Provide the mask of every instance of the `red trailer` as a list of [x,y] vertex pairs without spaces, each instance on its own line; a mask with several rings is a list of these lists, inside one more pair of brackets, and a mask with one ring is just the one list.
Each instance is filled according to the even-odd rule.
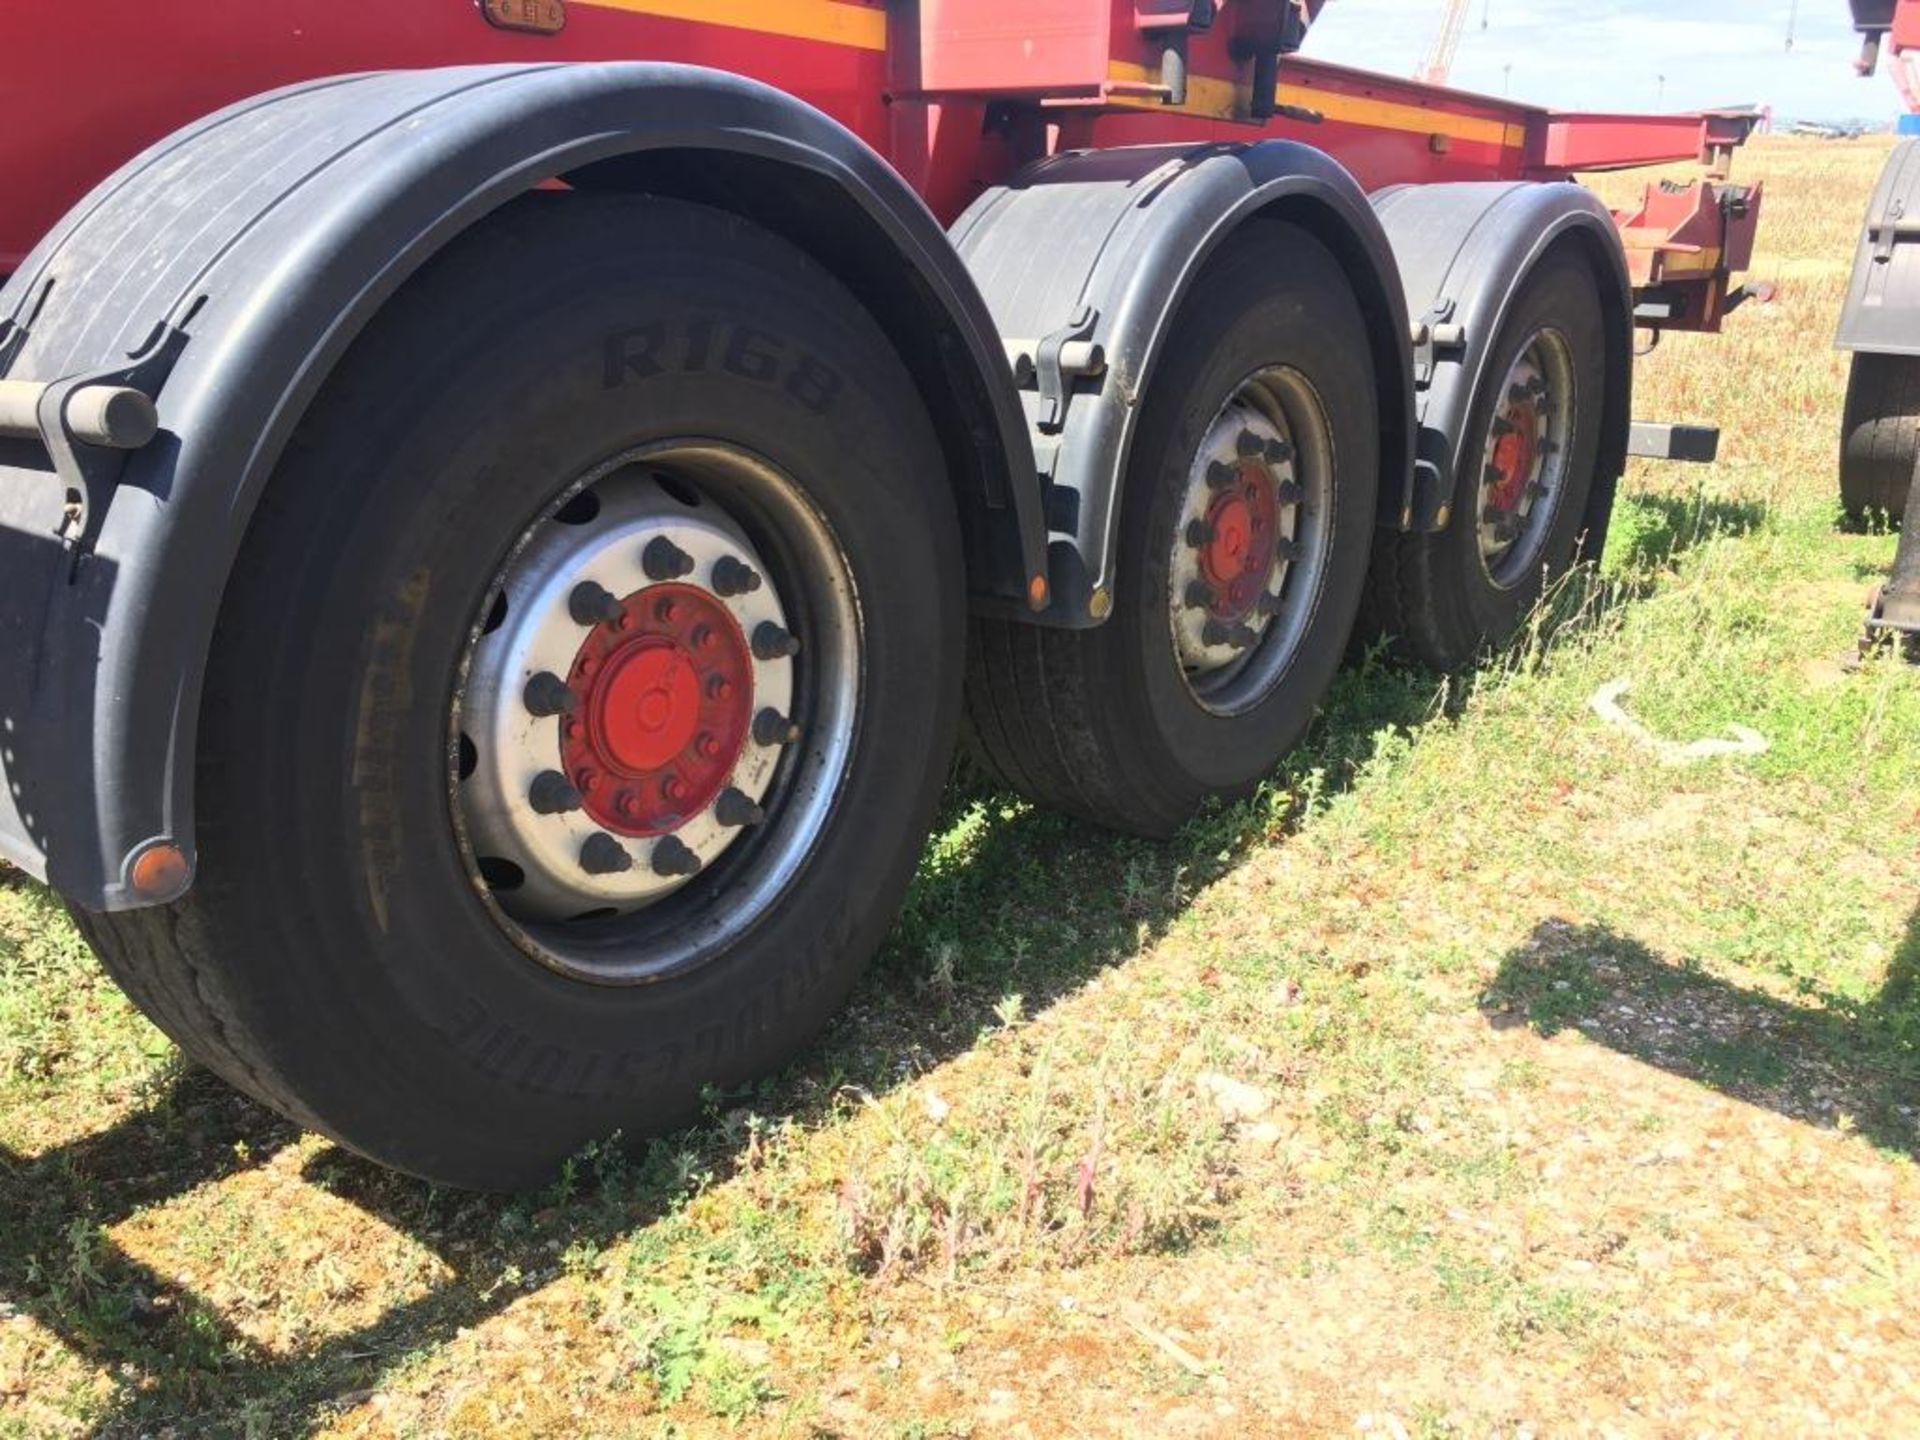
[[[0,854],[59,889],[114,976],[183,1049],[284,1113],[382,1161],[458,1185],[522,1185],[593,1136],[654,1132],[795,1054],[835,1010],[896,913],[960,733],[1011,788],[1108,826],[1166,835],[1210,797],[1250,792],[1305,729],[1357,625],[1423,663],[1455,667],[1510,632],[1554,575],[1599,549],[1627,454],[1711,455],[1712,432],[1631,423],[1635,326],[1714,330],[1739,298],[1761,196],[1725,179],[1750,115],[1572,115],[1314,63],[1297,55],[1318,0],[444,0],[388,8],[271,0],[170,7],[103,0],[0,20],[9,67],[0,239],[0,669]],[[1707,177],[1613,216],[1570,173],[1696,157]]]

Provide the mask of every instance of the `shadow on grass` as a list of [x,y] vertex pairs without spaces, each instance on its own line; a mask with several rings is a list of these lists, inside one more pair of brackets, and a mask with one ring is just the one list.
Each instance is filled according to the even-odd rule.
[[1759,528],[1767,520],[1768,508],[1758,501],[1714,498],[1697,493],[1689,495],[1638,492],[1623,496],[1616,509],[1609,546],[1609,569],[1624,574],[1642,574],[1666,567],[1692,547],[1714,536],[1741,536]]
[[106,1130],[32,1159],[0,1151],[0,1303],[29,1314],[119,1380],[96,1434],[299,1434],[378,1387],[401,1361],[446,1342],[557,1275],[567,1246],[605,1246],[643,1231],[682,1202],[696,1180],[725,1181],[748,1149],[746,1110],[824,1124],[847,1085],[879,1094],[970,1048],[1014,993],[1031,1015],[1156,940],[1201,889],[1234,867],[1254,845],[1286,834],[1313,805],[1351,784],[1384,729],[1413,730],[1443,714],[1433,677],[1367,662],[1342,674],[1309,738],[1261,797],[1205,815],[1167,845],[1129,839],[1032,808],[988,788],[962,763],[899,923],[846,1012],[805,1060],[751,1094],[718,1098],[710,1123],[623,1154],[607,1148],[587,1157],[545,1195],[489,1198],[436,1189],[329,1148],[308,1161],[302,1178],[419,1242],[442,1260],[452,1277],[363,1327],[282,1356],[243,1335],[213,1304],[120,1251],[105,1232],[118,1221],[270,1159],[298,1138],[294,1128],[200,1072],[178,1072],[145,1107]]
[[1528,1025],[1547,1037],[1570,1028],[1613,1050],[1799,1121],[1830,1128],[1843,1123],[1882,1148],[1920,1158],[1920,911],[1911,916],[1879,993],[1866,1002],[1816,992],[1803,1005],[1742,988],[1688,965],[1669,963],[1639,942],[1606,927],[1546,920],[1505,959],[1481,1001],[1494,1026]]

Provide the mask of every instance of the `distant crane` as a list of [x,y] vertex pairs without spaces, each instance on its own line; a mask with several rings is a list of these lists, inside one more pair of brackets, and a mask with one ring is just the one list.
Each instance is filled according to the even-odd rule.
[[1471,0],[1447,0],[1438,32],[1422,65],[1415,77],[1426,84],[1445,85],[1449,78],[1464,26]]

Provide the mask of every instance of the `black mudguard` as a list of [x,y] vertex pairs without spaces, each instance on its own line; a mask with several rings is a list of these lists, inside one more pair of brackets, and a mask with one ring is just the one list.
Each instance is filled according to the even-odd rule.
[[1903,140],[1896,146],[1883,169],[1864,222],[1838,332],[1837,347],[1847,351],[1910,356],[1920,355],[1920,140]]
[[[1391,520],[1408,504],[1414,418],[1407,315],[1391,250],[1360,186],[1327,154],[1298,143],[1270,141],[1249,144],[1139,147],[1065,154],[1038,163],[978,200],[952,229],[955,244],[979,283],[1001,332],[1022,356],[1023,399],[1046,489],[1053,601],[1044,622],[1085,628],[1106,618],[1120,577],[1114,573],[1120,489],[1140,407],[1183,299],[1222,240],[1255,215],[1283,217],[1314,231],[1346,268],[1370,329],[1381,419],[1382,511]],[[1098,346],[1104,366],[1098,374],[1048,374],[1048,351],[1075,342]]]
[[[0,377],[40,382],[124,370],[141,353],[140,380],[157,393],[162,433],[96,489],[83,543],[60,537],[65,493],[48,445],[0,440],[0,853],[86,907],[118,910],[172,898],[132,887],[131,859],[162,841],[193,855],[195,736],[202,678],[223,587],[253,509],[292,430],[348,344],[407,277],[453,236],[514,196],[557,176],[577,185],[668,187],[707,200],[700,176],[748,175],[732,192],[761,197],[774,228],[792,219],[803,247],[824,229],[835,242],[820,258],[868,302],[914,373],[949,446],[975,589],[984,603],[1018,606],[1046,562],[1038,482],[1005,355],[985,305],[931,214],[882,160],[839,124],[778,91],[721,72],[647,63],[402,71],[316,81],[236,105],[159,143],[100,186],[46,239],[0,294]],[[659,158],[659,186],[642,160]]]
[[1453,518],[1456,474],[1473,400],[1496,358],[1492,351],[1513,299],[1539,260],[1557,247],[1576,245],[1594,272],[1607,329],[1608,369],[1596,480],[1585,525],[1587,555],[1599,554],[1617,485],[1625,467],[1631,423],[1632,349],[1632,294],[1618,232],[1606,207],[1579,184],[1480,182],[1397,187],[1377,192],[1372,201],[1393,248],[1415,330],[1426,334],[1414,351],[1419,423],[1415,498],[1402,528],[1424,532],[1443,529]]

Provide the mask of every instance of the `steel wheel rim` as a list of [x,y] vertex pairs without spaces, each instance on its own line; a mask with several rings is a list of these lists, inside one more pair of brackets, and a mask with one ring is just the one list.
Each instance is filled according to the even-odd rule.
[[[449,793],[454,831],[469,880],[487,910],[521,950],[551,970],[599,984],[638,984],[684,973],[723,951],[758,923],[809,862],[844,783],[856,735],[862,677],[863,625],[850,567],[830,527],[792,478],[763,458],[717,440],[667,441],[622,455],[574,483],[525,530],[496,574],[470,632],[450,704]],[[638,652],[668,641],[702,666],[694,728],[684,727],[686,698],[671,665],[665,726],[648,735],[593,733],[612,714],[646,701],[657,712],[660,667]],[[625,766],[617,779],[645,793],[637,810],[589,800],[578,763],[583,755]],[[719,784],[694,786],[681,816],[661,799],[661,783],[699,749],[703,770],[725,769]],[[604,641],[603,664],[641,679],[602,684],[575,665]],[[577,611],[583,584],[618,602],[626,621]],[[705,728],[716,716],[745,714],[745,730],[732,752]],[[715,700],[703,684],[724,656],[716,667],[749,692]],[[571,707],[556,709],[535,678],[564,680]],[[745,567],[760,583],[747,589],[736,571],[719,580],[724,561]],[[568,741],[568,726],[606,744],[598,749]],[[626,867],[605,866],[608,842],[627,855]],[[685,608],[670,621],[659,618],[664,598]],[[535,787],[558,776],[571,796]],[[680,560],[648,548],[667,538]]]
[[1500,589],[1513,589],[1538,567],[1565,494],[1577,400],[1571,345],[1559,331],[1545,328],[1535,332],[1520,348],[1500,385],[1482,453],[1485,457],[1477,489],[1474,511],[1479,559],[1490,581]]
[[1168,622],[1183,683],[1195,703],[1211,714],[1228,718],[1252,710],[1276,689],[1297,658],[1317,608],[1331,559],[1334,446],[1324,408],[1310,381],[1291,367],[1274,365],[1241,381],[1207,428],[1188,474],[1182,507],[1175,524],[1169,562]]

